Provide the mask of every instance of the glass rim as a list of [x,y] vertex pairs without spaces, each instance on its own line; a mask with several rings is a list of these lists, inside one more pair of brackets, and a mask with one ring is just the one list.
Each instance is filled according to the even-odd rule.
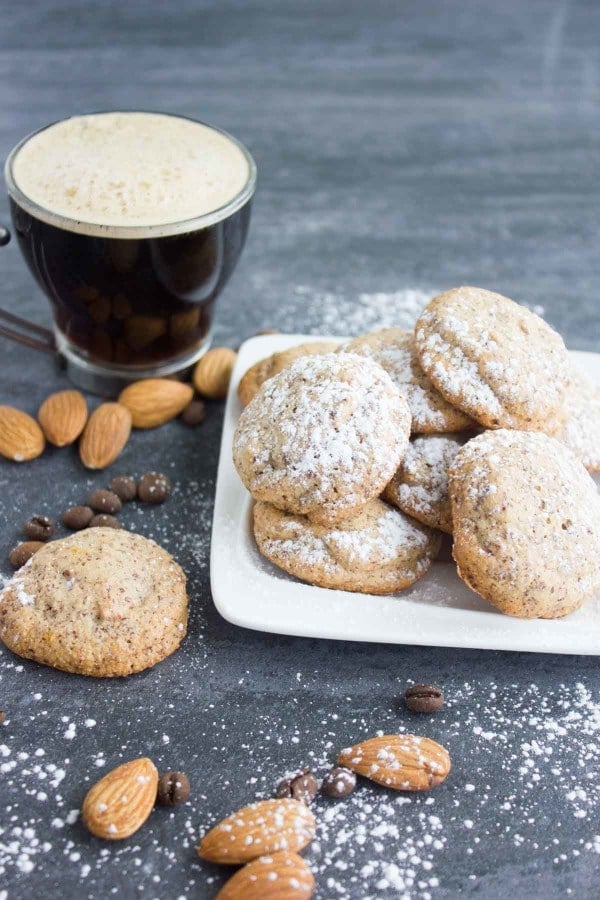
[[[229,217],[243,207],[252,197],[255,191],[257,178],[257,168],[254,159],[243,143],[225,130],[190,116],[154,110],[136,109],[117,109],[82,113],[56,120],[28,134],[17,143],[10,152],[5,163],[4,173],[8,194],[15,203],[35,218],[66,231],[79,234],[110,239],[136,239],[165,237],[179,235],[207,228]],[[104,115],[114,113],[134,113],[158,115],[187,120],[204,126],[226,137],[240,150],[248,165],[248,177],[242,189],[228,202],[215,210],[190,218],[160,225],[103,225],[76,219],[49,210],[27,196],[18,186],[13,176],[13,164],[19,152],[26,143],[36,135],[61,122],[90,115]]]

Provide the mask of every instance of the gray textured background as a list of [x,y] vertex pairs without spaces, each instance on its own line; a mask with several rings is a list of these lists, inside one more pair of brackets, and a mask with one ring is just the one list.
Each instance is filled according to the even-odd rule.
[[[243,259],[219,305],[217,338],[233,345],[263,326],[318,332],[349,331],[410,318],[421,292],[469,281],[501,291],[542,310],[573,348],[599,350],[599,194],[600,6],[593,2],[463,0],[459,2],[275,2],[75,3],[2,4],[0,35],[0,157],[26,132],[67,114],[114,107],[154,108],[197,116],[230,130],[249,145],[261,173],[250,237]],[[0,653],[0,704],[8,719],[0,729],[0,898],[210,897],[221,874],[197,862],[193,851],[202,827],[262,793],[267,795],[282,773],[300,764],[325,763],[342,745],[379,729],[418,729],[450,747],[455,767],[446,785],[407,804],[367,787],[342,807],[319,803],[319,844],[307,854],[318,874],[318,897],[592,897],[597,888],[600,846],[598,820],[598,665],[593,659],[328,643],[249,633],[225,624],[212,607],[208,581],[208,541],[221,412],[215,404],[203,429],[190,433],[176,423],[156,432],[136,434],[113,472],[165,469],[178,481],[170,504],[143,514],[128,508],[123,520],[169,547],[189,574],[192,602],[191,631],[181,651],[153,671],[124,681],[103,683],[54,672]],[[79,806],[88,783],[112,765],[138,754],[149,754],[160,767],[184,767],[194,785],[190,803],[171,814],[158,810],[144,829],[122,845],[102,846],[65,819]],[[18,538],[19,523],[35,511],[56,514],[107,479],[81,470],[74,451],[52,451],[25,468],[0,462],[2,557]],[[66,386],[47,359],[2,341],[0,399],[34,412],[49,388]],[[13,245],[0,252],[1,304],[47,322],[44,302]],[[435,680],[445,689],[449,707],[434,719],[413,721],[398,701],[408,680]]]

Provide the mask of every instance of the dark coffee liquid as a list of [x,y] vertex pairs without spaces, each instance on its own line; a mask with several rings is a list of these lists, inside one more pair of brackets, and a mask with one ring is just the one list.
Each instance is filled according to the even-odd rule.
[[209,227],[186,234],[166,237],[125,240],[78,234],[40,221],[10,199],[15,230],[23,253],[38,282],[53,303],[57,327],[66,340],[93,362],[145,367],[190,354],[203,344],[210,329],[213,303],[230,277],[245,243],[250,218],[251,200],[227,218]]

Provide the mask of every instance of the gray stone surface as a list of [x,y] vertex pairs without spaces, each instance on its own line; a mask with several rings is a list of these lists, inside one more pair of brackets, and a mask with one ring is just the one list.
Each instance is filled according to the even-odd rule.
[[[261,172],[253,223],[244,257],[219,306],[217,339],[234,344],[264,325],[287,330],[357,332],[380,322],[409,321],[429,290],[468,281],[498,290],[542,309],[574,349],[600,349],[598,123],[600,6],[589,2],[463,0],[454,2],[262,2],[255,0],[78,3],[33,1],[2,7],[0,34],[0,157],[25,133],[57,117],[93,109],[141,107],[192,114],[231,130],[253,150]],[[128,507],[123,521],[168,546],[189,574],[192,608],[190,634],[180,652],[151,672],[111,684],[68,676],[0,654],[0,706],[7,714],[0,732],[0,898],[212,897],[223,875],[196,860],[194,848],[203,826],[271,789],[285,770],[333,759],[336,748],[381,729],[415,729],[447,744],[455,763],[449,781],[427,797],[397,798],[365,786],[346,804],[318,803],[319,843],[306,854],[318,875],[318,897],[592,897],[597,890],[599,865],[598,786],[599,674],[595,659],[321,642],[246,632],[224,623],[211,604],[208,564],[209,531],[222,409],[215,403],[203,428],[193,433],[176,424],[155,432],[137,433],[113,472],[164,469],[177,481],[177,491],[167,506],[143,512]],[[154,813],[148,826],[122,845],[100,845],[71,820],[90,782],[122,760],[141,754],[187,771],[194,789],[187,807]],[[52,451],[26,468],[0,462],[0,509],[3,557],[18,538],[19,523],[36,511],[57,514],[107,478],[82,471],[72,450]],[[50,387],[66,385],[48,359],[1,342],[0,398],[33,412]],[[0,251],[1,305],[47,322],[47,308],[13,245]],[[446,691],[447,708],[431,719],[405,713],[399,699],[409,679],[434,680]]]

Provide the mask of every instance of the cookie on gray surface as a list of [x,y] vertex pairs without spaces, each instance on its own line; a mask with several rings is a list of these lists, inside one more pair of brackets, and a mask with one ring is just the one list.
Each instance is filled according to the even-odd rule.
[[573,453],[560,442],[542,433],[498,430],[486,432],[470,441],[458,451],[449,473],[449,481],[454,533],[453,553],[460,577],[476,592],[507,614],[524,618],[558,618],[575,610],[600,589],[600,498],[593,480]]
[[457,432],[475,425],[470,418],[452,405],[436,390],[419,363],[415,350],[413,332],[398,328],[385,328],[354,339],[341,346],[338,352],[350,352],[371,358],[381,365],[388,373],[406,400],[411,411],[413,433]]
[[452,534],[452,519],[448,483],[448,471],[458,451],[472,435],[462,433],[458,434],[420,435],[412,439],[396,473],[383,492],[383,499],[430,527]]
[[316,524],[302,516],[289,515],[264,502],[256,502],[253,513],[255,538],[260,552],[275,565],[301,580],[320,587],[374,594],[392,593],[408,587],[425,574],[438,553],[441,538],[439,534],[376,498],[368,503],[358,514],[332,526]]
[[266,382],[240,416],[233,443],[234,464],[243,482],[255,499],[266,501],[287,512],[307,516],[316,522],[331,523],[354,514],[370,500],[378,496],[394,473],[408,445],[411,418],[408,406],[384,370],[371,360],[351,354],[330,354],[302,358]]
[[153,541],[127,531],[108,528],[93,528],[47,544],[19,570],[0,593],[0,640],[17,655],[69,672],[102,677],[127,675],[151,667],[175,651],[187,633],[187,598],[184,573],[170,555]]
[[253,398],[265,381],[282,371],[297,359],[311,355],[321,355],[335,351],[338,345],[336,341],[315,341],[303,343],[275,353],[268,357],[259,361],[249,368],[242,377],[238,386],[238,396],[243,406],[247,405]]
[[415,325],[415,346],[422,367],[433,384],[447,400],[487,428],[512,428],[522,430],[543,430],[548,420],[560,417],[567,387],[570,361],[562,339],[547,323],[529,310],[498,294],[477,287],[459,287],[438,295],[426,307]]

